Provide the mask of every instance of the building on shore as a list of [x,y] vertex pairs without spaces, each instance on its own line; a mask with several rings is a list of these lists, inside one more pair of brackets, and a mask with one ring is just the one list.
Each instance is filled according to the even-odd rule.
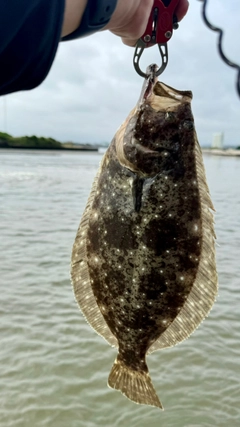
[[215,133],[213,134],[212,147],[210,148],[217,149],[221,149],[219,150],[223,149],[224,141],[224,133],[222,132],[220,133]]

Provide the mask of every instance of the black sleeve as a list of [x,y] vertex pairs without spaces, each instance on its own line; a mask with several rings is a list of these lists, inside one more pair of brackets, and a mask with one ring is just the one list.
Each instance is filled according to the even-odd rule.
[[46,77],[50,69],[55,56],[60,39],[65,5],[65,0],[0,0],[0,95],[23,90],[31,89],[39,85]]

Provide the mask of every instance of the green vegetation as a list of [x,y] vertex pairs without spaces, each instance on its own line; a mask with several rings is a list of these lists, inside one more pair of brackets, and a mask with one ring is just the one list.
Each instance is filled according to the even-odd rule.
[[12,139],[12,136],[6,133],[0,132],[0,141],[3,139],[8,140]]
[[67,143],[63,144],[56,140],[51,138],[38,137],[34,135],[32,136],[14,137],[6,133],[0,132],[0,148],[10,148],[33,149],[48,149],[77,150],[96,151],[99,149],[89,144],[80,144],[82,145],[71,143]]
[[0,132],[0,147],[9,148],[30,148],[53,149],[59,149],[63,148],[61,143],[51,138],[47,138],[34,136],[27,137],[29,136],[19,137],[13,137],[9,134]]

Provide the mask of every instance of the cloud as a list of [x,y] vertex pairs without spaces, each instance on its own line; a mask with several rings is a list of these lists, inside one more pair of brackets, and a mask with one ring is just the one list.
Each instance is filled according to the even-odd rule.
[[[0,128],[14,135],[29,135],[33,134],[52,137],[61,141],[92,142],[110,141],[121,123],[137,102],[143,81],[136,73],[132,64],[134,50],[123,45],[121,40],[107,32],[102,32],[90,37],[70,42],[61,43],[52,68],[45,82],[39,87],[29,92],[18,92],[0,100]],[[193,108],[199,140],[202,145],[210,144],[214,132],[224,132],[226,144],[240,145],[240,101],[235,90],[236,71],[224,65],[216,49],[217,35],[209,30],[204,24],[201,18],[201,1],[191,0],[189,13],[181,23],[180,27],[169,42],[169,65],[160,78],[166,83],[179,89],[190,89],[193,93]],[[238,0],[227,2],[223,0],[209,0],[207,10],[209,18],[214,25],[222,27],[225,31],[224,40],[224,50],[233,61],[240,62],[240,40],[239,36],[240,18],[240,5]],[[158,50],[156,46],[144,52],[141,64],[143,69],[150,63],[160,61]],[[7,104],[7,116],[3,111]]]

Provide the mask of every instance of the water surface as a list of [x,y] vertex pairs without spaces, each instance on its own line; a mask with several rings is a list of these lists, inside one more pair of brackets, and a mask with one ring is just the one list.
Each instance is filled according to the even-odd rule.
[[115,351],[87,325],[74,299],[69,277],[71,249],[79,223],[101,156],[97,153],[66,153],[50,151],[0,150],[0,251],[1,255],[0,282],[0,427],[201,427],[236,427],[240,425],[240,267],[239,257],[240,237],[240,159],[209,156],[204,157],[210,190],[216,210],[217,258],[220,288],[218,298],[209,316],[189,339],[176,347],[156,352],[147,358],[154,385],[165,408],[164,412],[154,408],[136,405],[106,385],[109,372],[116,355]]

